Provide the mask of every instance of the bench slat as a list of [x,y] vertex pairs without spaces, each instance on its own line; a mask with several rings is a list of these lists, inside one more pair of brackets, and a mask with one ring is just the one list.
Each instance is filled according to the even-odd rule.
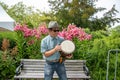
[[[22,70],[22,72],[27,73],[44,73],[44,71],[31,71],[33,70],[30,71],[26,70]],[[65,71],[68,73],[84,73],[84,71]],[[56,72],[55,71],[55,73],[56,73]]]
[[[73,71],[79,71],[77,70],[82,71],[83,71],[83,68],[66,68],[66,71],[70,70]],[[39,71],[43,70],[44,72],[44,68],[24,68],[24,70],[34,70]]]
[[[44,65],[46,63],[44,62],[39,62],[41,61],[37,62],[31,62],[33,61],[29,62],[24,62],[24,65]],[[65,60],[65,65],[72,65],[70,64],[75,65],[82,65],[86,63],[83,62],[79,62],[81,63],[77,62],[66,62]]]
[[[33,61],[38,62],[36,61],[40,62],[39,61],[41,62],[45,62],[45,60],[41,59],[22,59],[20,60],[25,62],[26,61],[31,62],[29,61],[35,62]],[[66,62],[80,62],[78,63],[82,62],[86,62],[86,60],[66,60]]]
[[[44,62],[40,63],[42,62],[24,62],[24,65],[44,65],[46,63]],[[82,63],[76,62],[77,63],[71,62],[65,62],[65,65],[84,65],[86,63]]]
[[[24,62],[25,65],[31,64],[34,65],[39,65],[37,64],[41,65],[45,64],[45,60],[41,60],[31,59],[23,59],[20,61]],[[65,64],[83,64],[87,61],[83,60],[67,60],[66,59]]]
[[[18,78],[22,77],[27,78],[44,78],[44,74],[36,73],[21,73],[21,75],[15,77]],[[87,79],[91,77],[89,76],[87,76],[83,73],[81,73],[77,74],[79,73],[75,74],[71,74],[73,73],[69,74],[67,72],[67,78],[82,78],[80,79],[86,78]],[[57,74],[54,74],[53,78],[54,76],[54,78],[58,78]]]
[[[44,68],[44,65],[24,65],[24,68]],[[65,65],[66,68],[83,68],[83,65]]]
[[[37,68],[41,68],[39,67],[43,68],[45,66],[43,65],[24,65],[25,69],[26,67],[33,68],[31,67]],[[84,66],[80,64],[78,65],[73,65],[75,64],[67,65],[65,64],[66,67],[70,67],[70,68],[73,67],[82,67]],[[71,65],[72,65],[73,66],[71,66]]]

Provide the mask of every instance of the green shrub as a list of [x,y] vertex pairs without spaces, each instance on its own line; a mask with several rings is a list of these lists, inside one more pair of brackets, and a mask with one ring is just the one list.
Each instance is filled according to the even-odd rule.
[[15,55],[11,55],[9,51],[0,51],[0,64],[1,62],[0,67],[0,79],[3,80],[13,79],[13,77],[15,74],[16,65],[17,67],[18,65],[17,66],[19,58],[18,61]]
[[[87,60],[87,65],[90,71],[91,78],[94,80],[104,80],[106,79],[107,65],[107,55],[109,50],[112,49],[120,49],[120,39],[119,35],[120,36],[119,32],[109,32],[109,36],[108,33],[104,31],[101,34],[101,30],[100,32],[98,31],[94,32],[92,32],[92,37],[94,38],[90,41],[81,41],[81,42],[77,40],[75,40],[76,48],[75,52],[73,53],[74,57],[74,59],[83,59]],[[115,54],[111,54],[110,57],[110,65],[109,76],[109,80],[113,80],[114,78],[115,58],[116,60]],[[120,66],[120,62],[119,58],[118,59],[117,74],[117,80],[119,80],[120,79],[118,75],[120,75],[119,69],[120,70],[119,64]],[[120,57],[120,54],[118,54],[118,57],[119,57]]]
[[[16,33],[16,40],[15,38],[18,48],[18,52],[19,52],[18,56],[21,58],[30,59],[28,58],[34,59],[38,59],[42,58],[42,54],[40,52],[40,45],[41,39],[38,39],[34,37],[30,37],[26,38],[24,37],[22,32],[18,31]],[[29,45],[29,41],[33,41],[35,43],[30,44]]]
[[[86,65],[88,65],[91,72],[92,79],[99,80],[104,80],[106,79],[106,75],[107,67],[106,69],[107,65],[107,60],[106,62],[108,51],[111,49],[120,49],[120,44],[119,46],[120,42],[120,38],[112,39],[111,40],[109,36],[108,38],[99,39],[95,39],[93,43],[93,48],[90,50],[91,56],[88,60],[87,58],[88,64]],[[113,76],[114,70],[114,65],[113,67],[114,63],[113,62],[115,62],[114,56],[116,55],[115,54],[111,55],[112,57],[110,58],[110,62],[112,62],[109,66],[110,66],[109,77],[110,77],[109,80],[113,80],[114,78],[114,74]],[[117,69],[119,70],[116,70],[119,71],[120,70],[119,66]],[[117,72],[117,76],[118,74],[119,76],[120,73],[118,72]],[[118,80],[119,80],[119,77],[118,75],[117,78],[118,78]],[[117,63],[120,64],[120,62]],[[120,58],[120,53],[119,56]]]
[[5,38],[9,40],[10,44],[10,47],[8,48],[14,48],[12,47],[16,46],[15,35],[15,33],[13,32],[0,32],[0,50],[1,50],[3,38],[4,40]]

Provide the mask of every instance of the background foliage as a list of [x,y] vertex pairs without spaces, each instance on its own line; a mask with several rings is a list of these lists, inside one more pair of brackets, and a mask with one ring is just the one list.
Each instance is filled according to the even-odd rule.
[[[108,50],[113,49],[120,49],[120,26],[111,29],[107,27],[111,27],[111,23],[119,22],[119,18],[112,17],[119,11],[115,10],[115,6],[113,6],[111,10],[106,13],[102,18],[98,19],[97,17],[95,18],[91,17],[97,12],[105,10],[105,8],[95,8],[94,2],[90,0],[72,0],[72,2],[68,2],[68,0],[65,0],[66,2],[59,0],[48,0],[51,5],[52,11],[48,12],[49,13],[42,12],[38,10],[34,11],[32,7],[28,7],[21,2],[17,3],[17,4],[10,7],[10,8],[5,4],[0,2],[0,3],[11,17],[13,17],[16,21],[16,23],[24,24],[28,25],[28,27],[32,29],[36,28],[41,24],[46,21],[46,26],[50,20],[57,20],[63,28],[67,28],[66,27],[69,23],[73,23],[80,27],[84,28],[86,33],[92,34],[92,39],[90,40],[79,41],[78,39],[74,39],[74,42],[76,46],[76,51],[72,54],[75,56],[71,59],[83,59],[87,60],[87,65],[90,71],[91,78],[94,80],[105,80],[106,74],[107,60],[106,62]],[[23,34],[22,33],[18,31],[19,32],[0,32],[0,71],[1,71],[0,75],[0,79],[3,80],[8,79],[12,79],[15,74],[15,70],[16,68],[19,64],[19,60],[22,58],[30,58],[41,59],[42,57],[41,53],[39,52],[40,44],[41,39],[46,35],[44,35],[34,44],[30,46],[27,45],[27,40],[31,40],[31,36],[29,39],[24,38]],[[115,55],[113,52],[110,57],[110,73],[109,80],[113,80],[114,76],[114,67]],[[117,76],[117,80],[119,80],[120,78],[119,79],[120,71],[119,73],[120,67],[119,68],[120,62],[118,58]],[[117,56],[120,57],[120,54]]]

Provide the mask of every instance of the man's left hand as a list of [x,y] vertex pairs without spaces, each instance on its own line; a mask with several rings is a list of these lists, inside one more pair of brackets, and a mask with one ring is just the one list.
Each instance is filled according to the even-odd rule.
[[69,55],[65,55],[67,56],[65,57],[69,59],[73,57],[73,54],[68,54]]

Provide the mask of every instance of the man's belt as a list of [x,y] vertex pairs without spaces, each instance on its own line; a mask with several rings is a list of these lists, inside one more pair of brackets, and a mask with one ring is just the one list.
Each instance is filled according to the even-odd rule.
[[45,60],[48,62],[59,62],[59,59],[55,59],[57,60]]

